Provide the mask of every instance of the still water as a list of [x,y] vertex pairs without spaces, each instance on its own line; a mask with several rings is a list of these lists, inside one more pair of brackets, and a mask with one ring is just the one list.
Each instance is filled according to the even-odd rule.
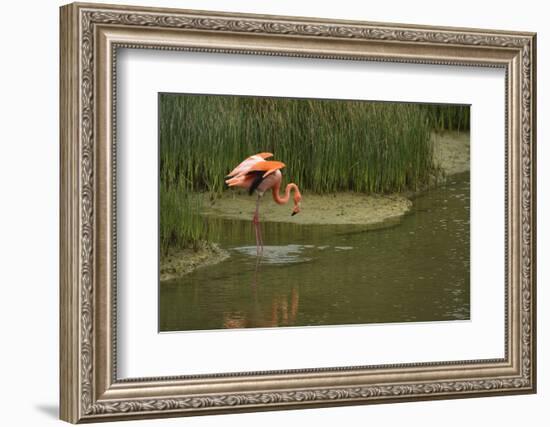
[[266,327],[458,320],[470,319],[470,223],[469,172],[451,178],[447,184],[426,192],[415,198],[412,210],[401,221],[385,228],[371,229],[364,226],[299,225],[278,223],[263,223],[264,253],[258,263],[253,229],[250,221],[222,220],[223,234],[220,244],[232,254],[227,260],[216,265],[200,268],[180,279],[164,282],[160,286],[160,331],[171,331]]

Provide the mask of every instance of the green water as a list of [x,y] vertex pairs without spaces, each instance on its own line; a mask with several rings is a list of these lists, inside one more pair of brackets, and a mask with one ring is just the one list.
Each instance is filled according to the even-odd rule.
[[200,268],[180,279],[164,282],[160,286],[160,331],[171,331],[266,327],[432,321],[467,320],[470,315],[470,224],[469,173],[454,176],[446,185],[426,192],[414,199],[413,210],[399,222],[383,229],[369,229],[364,226],[299,225],[276,223],[262,223],[262,230],[265,244],[263,258],[257,259],[253,228],[250,221],[220,220],[223,232],[220,244],[230,252],[230,258],[216,265]]

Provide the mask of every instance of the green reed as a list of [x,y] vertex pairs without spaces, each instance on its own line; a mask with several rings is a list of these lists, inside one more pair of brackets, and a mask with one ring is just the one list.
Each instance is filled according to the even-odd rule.
[[207,228],[205,222],[199,214],[202,203],[202,198],[200,194],[191,193],[182,188],[176,186],[168,187],[161,182],[160,191],[160,250],[162,254],[166,254],[169,248],[181,248],[192,247],[197,249],[202,241],[207,240]]
[[448,130],[465,131],[469,131],[470,127],[470,106],[462,105],[434,105],[424,104],[420,106],[427,114],[432,128],[439,131]]
[[320,193],[347,191],[371,193],[385,193],[417,189],[427,182],[435,172],[430,134],[433,129],[466,129],[469,125],[469,107],[374,102],[227,96],[161,94],[160,99],[160,112],[161,247],[188,247],[208,238],[209,233],[199,215],[201,203],[193,193],[204,192],[218,194],[225,189],[224,177],[241,161],[252,154],[265,151],[274,153],[274,159],[284,162],[286,167],[283,171],[287,182],[295,182],[302,190]]
[[317,192],[351,191],[385,193],[417,188],[425,183],[433,169],[430,135],[432,119],[425,109],[413,104],[267,98],[255,98],[224,96],[186,96],[165,94],[160,97],[160,161],[161,181],[170,186],[177,184],[194,191],[222,192],[225,187],[224,177],[232,168],[249,155],[263,151],[270,151],[287,166],[284,171],[290,179],[306,190]]

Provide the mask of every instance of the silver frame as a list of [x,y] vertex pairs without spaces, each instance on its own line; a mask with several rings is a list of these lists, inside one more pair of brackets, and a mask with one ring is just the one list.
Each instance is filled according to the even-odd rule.
[[[60,70],[61,201],[60,206],[60,351],[61,419],[74,423],[81,422],[295,408],[526,393],[536,391],[535,280],[536,193],[535,176],[535,68],[536,36],[532,33],[328,20],[77,3],[61,7]],[[506,215],[505,357],[501,359],[374,366],[362,366],[155,378],[118,379],[116,365],[116,106],[116,54],[120,47],[321,58],[330,59],[500,67],[506,70],[506,176]]]

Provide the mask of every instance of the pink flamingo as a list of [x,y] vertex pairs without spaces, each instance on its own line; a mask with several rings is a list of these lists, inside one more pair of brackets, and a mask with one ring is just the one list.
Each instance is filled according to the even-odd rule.
[[284,196],[280,196],[279,192],[282,180],[282,176],[280,169],[286,167],[284,163],[277,161],[270,161],[264,160],[273,156],[271,153],[260,153],[249,157],[242,162],[227,175],[225,183],[230,187],[239,187],[247,189],[250,195],[255,192],[257,193],[256,207],[252,222],[255,228],[257,252],[258,256],[263,250],[263,242],[259,222],[259,204],[262,197],[265,192],[271,189],[274,201],[279,204],[285,204],[289,201],[290,195],[290,191],[294,190],[294,206],[291,215],[292,216],[300,212],[300,204],[302,196],[296,184],[290,183],[286,186]]

